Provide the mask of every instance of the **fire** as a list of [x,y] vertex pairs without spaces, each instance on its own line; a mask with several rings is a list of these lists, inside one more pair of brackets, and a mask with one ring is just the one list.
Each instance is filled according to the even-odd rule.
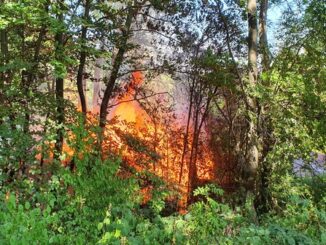
[[[104,135],[103,147],[106,157],[113,155],[121,155],[123,159],[124,163],[134,168],[137,172],[147,171],[163,179],[171,189],[175,190],[181,194],[181,198],[178,203],[180,210],[184,210],[187,204],[187,200],[189,189],[189,163],[193,137],[191,129],[188,135],[187,145],[184,152],[185,136],[185,125],[174,117],[173,113],[155,108],[152,111],[153,115],[140,104],[138,100],[135,100],[135,91],[143,84],[144,76],[141,72],[133,72],[131,81],[123,95],[114,102],[116,106],[111,109]],[[212,153],[209,147],[202,139],[200,142],[199,140],[196,164],[197,184],[212,182],[216,182],[214,172],[216,171]],[[67,164],[75,153],[66,142],[63,148],[63,155],[66,156],[63,165]],[[141,192],[144,198],[142,202],[146,202],[150,199],[153,188],[152,183],[147,186],[143,186]],[[88,113],[87,118],[88,123],[94,125],[98,124],[97,114],[95,113]],[[158,98],[157,103],[157,107],[164,107],[164,98]],[[123,172],[120,176],[127,176]],[[70,135],[70,140],[75,136]],[[82,158],[82,153],[77,156]],[[91,137],[97,138],[95,134]]]
[[[162,118],[172,118],[170,114],[152,115],[147,114],[138,101],[133,100],[135,89],[142,85],[143,81],[143,75],[140,71],[132,74],[132,81],[130,86],[124,96],[117,101],[117,106],[111,111],[110,118],[118,118],[118,123],[114,125],[120,137],[116,138],[120,147],[124,148],[122,152],[123,158],[129,165],[134,167],[138,171],[147,170],[160,177],[172,188],[178,190],[183,196],[179,203],[181,207],[186,205],[186,201],[189,181],[188,176],[189,168],[188,164],[189,158],[189,150],[185,154],[185,159],[180,183],[179,183],[181,164],[184,142],[184,126],[175,120],[170,120],[167,125],[162,122],[165,120],[152,120],[151,116]],[[214,175],[214,162],[212,159],[212,155],[208,147],[201,147],[201,151],[198,154],[197,166],[198,184],[206,182],[213,181]],[[113,126],[109,124],[107,131],[110,136],[106,143],[113,140],[112,132]],[[187,148],[191,150],[192,136],[190,132]],[[151,189],[147,187],[141,192],[149,192]],[[144,196],[146,200],[151,195],[147,193]]]
[[141,85],[143,80],[143,76],[141,72],[134,72],[132,75],[132,81],[130,85],[122,98],[118,100],[118,106],[117,106],[112,110],[111,115],[113,117],[117,117],[122,121],[124,121],[128,123],[135,123],[136,128],[141,128],[145,123],[145,121],[149,120],[148,116],[141,108],[138,102],[134,100],[133,96],[134,88]]

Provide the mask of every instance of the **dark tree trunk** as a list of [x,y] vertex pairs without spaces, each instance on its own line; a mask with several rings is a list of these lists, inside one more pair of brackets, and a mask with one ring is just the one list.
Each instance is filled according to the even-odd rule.
[[87,110],[86,99],[83,86],[83,80],[84,70],[87,54],[85,50],[86,49],[87,33],[87,24],[84,22],[87,22],[89,18],[89,15],[91,0],[87,0],[85,1],[84,12],[83,21],[81,33],[81,48],[80,52],[79,65],[77,77],[77,86],[80,100],[81,104],[82,113],[86,116]]
[[269,69],[270,61],[270,52],[268,47],[267,30],[267,16],[268,4],[268,0],[261,0],[260,3],[259,23],[259,36],[260,52],[262,53],[262,57],[263,71],[267,71]]
[[[8,48],[8,39],[7,30],[5,29],[1,29],[0,32],[0,47],[1,51],[0,60],[0,66],[3,66],[7,64],[8,62],[8,53],[9,55]],[[1,94],[6,80],[7,84],[8,82],[8,76],[7,72],[3,71],[1,72],[0,73],[0,89]],[[3,4],[4,0],[0,0],[0,5]],[[0,100],[2,97],[0,93],[0,95]]]
[[[272,150],[272,146],[274,142],[272,134],[272,129],[271,120],[267,112],[269,106],[262,104],[260,109],[259,122],[259,132],[260,140],[262,144],[262,153],[260,157],[259,177],[257,180],[257,194],[255,198],[255,207],[256,211],[259,216],[269,211],[271,207],[271,196],[269,190],[269,179],[271,172],[270,166],[268,164],[267,157],[268,153]],[[261,0],[260,3],[259,26],[259,38],[260,50],[262,57],[263,72],[269,71],[270,61],[270,54],[268,46],[267,33],[267,26],[266,24],[267,20],[268,0]],[[268,86],[269,81],[262,81]]]
[[[26,98],[26,104],[25,123],[24,130],[26,134],[29,130],[30,118],[30,113],[28,110],[29,94],[34,82],[36,78],[39,65],[39,59],[43,41],[47,31],[47,27],[46,25],[42,25],[41,29],[38,35],[34,50],[34,54],[31,62],[32,62],[31,68],[26,71],[22,71],[22,82],[24,91]],[[49,3],[47,2],[44,7],[46,12],[48,12]]]
[[202,128],[206,120],[209,113],[209,110],[212,99],[218,88],[216,86],[214,89],[207,99],[204,112],[202,114],[201,118],[200,118],[202,98],[200,98],[199,102],[196,106],[195,117],[194,126],[193,139],[190,156],[189,165],[188,186],[188,204],[190,204],[192,200],[193,196],[193,190],[195,189],[198,182],[197,169],[197,162],[199,146],[199,140]]
[[[56,120],[58,125],[60,125],[57,130],[57,133],[55,147],[55,158],[58,159],[62,152],[63,147],[64,133],[63,125],[64,123],[64,79],[61,74],[56,78],[55,83],[55,85],[56,89],[55,89],[57,112]],[[63,36],[63,32],[60,30],[55,36],[55,41],[56,45],[55,56],[57,61],[62,62],[63,60],[63,47],[64,43]],[[62,23],[64,22],[62,11],[58,16],[58,20]],[[63,10],[63,4],[64,4],[63,0],[60,0],[58,3],[60,7],[61,10]]]
[[189,205],[192,201],[193,197],[193,190],[195,186],[198,181],[197,172],[197,166],[195,161],[194,160],[195,148],[197,145],[198,140],[199,136],[198,127],[199,115],[198,108],[194,113],[194,123],[193,128],[194,126],[193,132],[193,136],[190,154],[190,157],[188,167],[188,191],[187,189],[188,195],[188,199],[187,201]]
[[56,89],[55,91],[56,95],[57,111],[57,115],[56,120],[57,118],[57,124],[61,126],[57,129],[57,134],[55,148],[57,159],[61,154],[63,149],[64,131],[63,127],[64,119],[64,79],[62,78],[56,78]]
[[181,184],[183,173],[185,158],[187,153],[188,147],[189,137],[190,123],[193,106],[193,94],[194,84],[195,80],[193,79],[190,90],[190,94],[189,105],[187,122],[185,134],[184,136],[183,149],[181,160],[181,163],[179,177],[179,184]]
[[126,22],[122,32],[121,42],[119,46],[118,52],[114,60],[112,70],[107,82],[102,101],[100,107],[100,112],[99,125],[101,129],[101,132],[99,136],[99,147],[101,148],[102,143],[103,139],[104,133],[108,112],[108,105],[109,101],[112,97],[117,78],[118,78],[119,71],[124,59],[125,52],[127,51],[127,43],[130,36],[130,29],[132,24],[132,20],[137,10],[135,6],[129,6],[129,10],[127,16]]

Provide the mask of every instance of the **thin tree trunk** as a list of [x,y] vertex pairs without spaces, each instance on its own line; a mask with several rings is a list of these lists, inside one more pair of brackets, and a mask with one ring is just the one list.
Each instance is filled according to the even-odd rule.
[[179,179],[179,184],[181,184],[183,173],[184,166],[184,162],[188,147],[188,141],[190,125],[190,121],[192,112],[193,102],[193,92],[195,79],[192,83],[190,90],[191,88],[190,94],[190,98],[189,105],[187,122],[186,129],[184,137],[183,151],[182,153],[180,170]]
[[[40,155],[41,153],[40,163],[40,167],[43,168],[44,162],[44,157],[45,145],[44,138],[41,146],[41,150]],[[49,119],[50,114],[48,111],[45,117],[45,122],[43,131],[43,135],[46,135],[47,131],[48,121],[48,117]]]
[[[30,118],[30,113],[28,110],[28,105],[29,99],[28,99],[30,91],[36,76],[39,65],[39,59],[43,41],[47,31],[47,25],[43,24],[39,33],[36,43],[32,60],[32,64],[31,68],[26,71],[23,71],[22,76],[23,86],[24,92],[25,90],[26,102],[26,106],[27,110],[25,114],[25,125],[24,130],[26,134],[29,130]],[[47,13],[48,11],[49,3],[47,2],[46,1],[44,8]]]
[[199,123],[199,117],[200,111],[199,107],[201,102],[198,104],[198,108],[196,112],[197,117],[196,115],[194,126],[194,133],[191,152],[189,167],[189,172],[188,193],[189,191],[188,199],[188,203],[190,204],[192,197],[192,193],[198,181],[197,170],[197,159],[198,155],[199,139],[200,133],[209,112],[209,108],[214,94],[216,94],[218,87],[215,87],[215,88],[212,94],[207,100],[204,112],[203,113]]
[[[194,107],[195,109],[194,114],[193,135],[192,143],[191,147],[189,163],[188,176],[188,203],[189,205],[192,200],[193,194],[192,192],[194,188],[198,181],[197,172],[197,168],[195,160],[194,162],[195,154],[195,147],[199,144],[197,144],[199,137],[200,132],[199,131],[199,126],[198,128],[199,122],[200,106],[202,102],[202,97],[199,90],[199,92],[196,97],[196,94],[194,103],[195,101]],[[197,97],[200,96],[199,98]]]
[[188,201],[187,199],[188,204],[190,204],[193,196],[192,193],[193,190],[198,178],[197,177],[197,167],[195,162],[193,161],[195,149],[195,144],[196,146],[198,131],[197,133],[198,117],[198,112],[196,112],[195,120],[194,124],[194,128],[192,144],[191,149],[189,162],[188,177]]
[[[7,30],[5,29],[1,29],[0,32],[0,46],[1,52],[0,61],[0,65],[3,66],[7,64],[8,62],[8,53],[9,55],[8,46],[8,39]],[[6,80],[8,84],[8,77],[7,72],[2,71],[0,74],[0,89],[2,90]],[[4,0],[0,0],[0,5],[4,4]],[[0,100],[2,97],[0,93],[0,95]]]
[[[154,141],[153,148],[155,155],[157,151],[158,140],[157,133],[158,130],[157,129],[157,123],[155,118],[154,120]],[[155,174],[156,171],[156,164],[158,163],[153,161],[153,170]]]
[[[87,110],[86,99],[83,86],[83,78],[84,70],[87,54],[85,50],[86,49],[87,33],[87,25],[85,22],[89,20],[89,15],[91,0],[85,0],[84,12],[82,28],[81,33],[81,48],[80,52],[79,65],[77,77],[77,86],[80,100],[81,104],[81,107],[83,115],[86,116]],[[85,119],[84,122],[85,124]]]
[[169,158],[169,134],[166,134],[166,157],[167,155],[166,164],[166,170],[165,175],[166,173],[165,178],[168,183],[169,181],[169,167],[170,163]]
[[[39,58],[42,45],[42,42],[46,33],[46,25],[43,24],[39,33],[36,43],[33,56],[31,62],[32,63],[31,68],[27,69],[26,71],[22,71],[22,79],[21,77],[22,84],[22,88],[24,92],[25,98],[24,104],[25,110],[25,118],[24,125],[23,129],[25,134],[28,134],[30,129],[30,122],[31,114],[29,106],[30,102],[30,91],[36,76],[39,64]],[[22,29],[22,36],[23,40],[22,51],[22,57],[26,56],[25,38],[24,29]],[[23,159],[20,166],[21,168],[21,173],[24,174],[26,169],[25,162]],[[47,13],[49,4],[50,3],[46,2],[44,8]],[[25,151],[25,155],[27,156],[30,149],[26,147]]]
[[[64,121],[64,79],[61,74],[56,78],[55,83],[56,87],[55,92],[56,96],[57,112],[56,120],[59,127],[58,127],[55,146],[55,158],[58,159],[62,152],[63,147],[64,133],[63,125]],[[64,42],[63,37],[63,33],[61,30],[55,35],[55,39],[56,47],[55,54],[56,60],[61,61],[62,63],[63,57],[63,48]],[[64,21],[62,11],[58,16],[58,20],[59,20],[61,24]],[[58,4],[59,4],[61,11],[63,8],[63,4],[64,4],[63,0],[59,0]]]
[[[2,67],[6,65],[8,61],[7,56],[8,58],[8,45],[7,34],[6,30],[0,30],[1,51],[0,62],[0,66],[2,66]],[[9,83],[8,81],[9,75],[8,77],[8,72],[4,71],[3,71],[1,72],[0,73],[0,104],[4,104],[5,103],[4,94],[5,83]]]
[[216,94],[218,87],[215,87],[215,88],[212,94],[207,100],[205,110],[203,114],[202,115],[201,120],[198,127],[198,134],[197,139],[195,143],[196,144],[195,147],[194,161],[196,165],[198,153],[199,135],[201,131],[203,125],[207,117],[209,112],[209,108],[212,100],[212,96],[214,96]]
[[[26,70],[22,70],[21,75],[21,88],[23,92],[24,96],[24,99],[21,104],[25,111],[25,118],[23,126],[23,130],[25,134],[27,134],[29,130],[29,123],[30,119],[29,108],[29,98],[28,100],[29,94],[28,75],[28,71]],[[25,26],[23,23],[19,28],[19,32],[21,39],[21,48],[20,53],[22,60],[26,62],[27,52],[26,54],[25,35]]]

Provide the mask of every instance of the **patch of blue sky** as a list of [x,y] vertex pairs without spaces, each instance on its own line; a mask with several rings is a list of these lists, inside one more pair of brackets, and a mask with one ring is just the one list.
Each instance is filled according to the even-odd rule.
[[298,19],[302,17],[304,12],[305,7],[306,7],[303,0],[279,0],[272,4],[271,3],[269,8],[267,17],[268,21],[268,38],[270,49],[273,54],[277,53],[282,46],[282,41],[280,37],[282,36],[281,25],[285,20],[285,13],[291,14],[294,17]]

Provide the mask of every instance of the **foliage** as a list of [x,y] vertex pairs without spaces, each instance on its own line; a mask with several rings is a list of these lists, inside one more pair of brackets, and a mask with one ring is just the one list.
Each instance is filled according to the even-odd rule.
[[[299,0],[284,12],[284,20],[278,27],[280,43],[270,65],[261,70],[256,83],[248,87],[244,27],[246,1],[179,1],[128,1],[98,1],[0,0],[0,244],[285,244],[326,244],[326,197],[325,174],[307,171],[305,176],[297,175],[294,161],[301,161],[306,169],[311,170],[317,154],[325,154],[326,130],[325,33],[325,4],[318,0]],[[148,76],[167,70],[189,90],[189,110],[186,130],[169,125],[175,123],[172,107],[158,106],[166,100],[139,102],[144,111],[150,115],[155,126],[154,133],[127,124],[123,127],[112,124],[112,129],[117,126],[123,147],[111,150],[110,131],[106,131],[107,142],[101,142],[109,103],[117,95],[124,97],[123,79],[134,70],[156,70]],[[78,64],[81,72],[78,79],[83,91],[83,82],[96,80],[89,70],[98,69],[98,59],[103,59],[101,69],[110,75],[102,79],[107,91],[101,114],[102,120],[93,120],[103,128],[94,126],[86,113],[79,113],[71,101],[65,100],[59,85],[73,83]],[[167,211],[176,192],[172,176],[166,177],[172,183],[166,183],[155,175],[155,168],[164,157],[160,152],[159,140],[167,138],[166,155],[175,154],[173,164],[182,158],[179,187],[183,188],[182,167],[188,165],[183,176],[188,172],[189,205],[185,214],[179,214],[177,208]],[[203,156],[208,145],[214,154],[214,169],[221,161],[239,190],[234,194],[226,193],[214,184],[203,185],[197,175],[197,166],[206,164]],[[239,180],[240,170],[246,168],[248,125],[249,120],[257,124],[261,168],[258,174],[262,183]],[[256,200],[268,191],[269,209],[264,213],[257,212]],[[144,33],[150,33],[150,37],[159,50],[155,54],[143,44]],[[129,157],[141,170],[134,168],[120,154],[123,150],[134,151]],[[168,160],[166,165],[161,164],[162,176],[164,167],[168,168],[167,175],[174,171],[177,177],[179,170]],[[251,100],[255,100],[256,108],[250,108]]]
[[[201,200],[190,207],[189,213],[185,215],[174,215],[167,217],[162,217],[158,214],[153,213],[151,217],[143,216],[142,209],[134,198],[137,189],[134,184],[127,184],[116,176],[116,171],[109,168],[108,161],[101,171],[98,165],[96,177],[92,174],[86,176],[82,174],[78,177],[66,173],[66,182],[68,177],[73,178],[70,183],[74,185],[75,193],[67,195],[67,185],[63,185],[57,176],[52,176],[48,186],[29,200],[21,201],[17,204],[17,198],[11,194],[8,199],[1,204],[0,215],[0,240],[2,244],[28,244],[32,242],[60,244],[83,244],[87,243],[112,244],[185,244],[210,244],[214,243],[223,244],[321,244],[325,243],[326,225],[326,214],[324,209],[318,209],[309,199],[296,194],[289,194],[286,207],[281,213],[266,215],[259,223],[252,206],[252,199],[242,208],[231,209],[227,204],[219,203],[216,198],[223,195],[223,191],[214,186],[207,186],[197,189],[195,195],[200,196]],[[108,179],[98,178],[98,174],[105,175]],[[103,195],[94,195],[102,190]],[[126,196],[121,194],[121,190],[125,190]],[[30,188],[36,187],[31,182]],[[98,184],[91,184],[94,180]],[[87,184],[87,189],[82,189]],[[123,184],[125,189],[120,189]],[[5,198],[3,192],[1,198]]]
[[[262,81],[255,91],[261,103],[266,105],[266,113],[269,120],[263,123],[269,124],[270,129],[267,133],[272,140],[271,149],[267,156],[266,161],[271,172],[269,179],[271,186],[270,190],[275,200],[274,205],[283,207],[287,194],[281,191],[286,189],[297,194],[303,190],[309,190],[313,196],[319,195],[319,198],[315,199],[316,203],[322,200],[323,194],[317,193],[324,193],[323,177],[319,176],[326,170],[323,162],[317,173],[313,171],[309,172],[312,164],[316,161],[317,154],[325,154],[325,108],[325,69],[323,65],[325,56],[321,51],[326,44],[324,34],[320,31],[322,27],[322,21],[316,11],[326,7],[318,1],[304,1],[295,8],[302,13],[297,15],[290,11],[285,14],[285,20],[280,27],[280,35],[284,36],[283,41],[270,69],[262,74]],[[305,179],[299,178],[295,164],[296,161],[301,161],[303,166],[307,169]],[[309,182],[316,183],[319,188],[318,192]],[[308,188],[299,186],[297,183],[307,184]],[[309,176],[313,176],[309,181]],[[314,24],[311,23],[314,18]]]

